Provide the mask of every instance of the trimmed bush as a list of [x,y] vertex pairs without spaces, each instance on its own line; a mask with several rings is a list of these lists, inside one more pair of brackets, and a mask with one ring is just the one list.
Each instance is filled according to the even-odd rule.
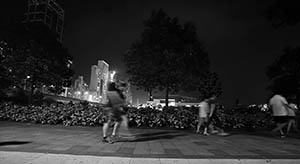
[[[22,122],[30,122],[44,124],[54,124],[52,125],[61,124],[67,126],[99,126],[103,124],[105,119],[104,111],[103,107],[90,105],[85,102],[77,104],[71,104],[54,103],[52,101],[50,105],[44,104],[39,106],[35,105],[22,105],[11,103],[0,103],[0,120],[8,120]],[[197,125],[197,120],[198,108],[193,107],[189,108],[185,107],[170,107],[161,111],[150,108],[129,108],[128,110],[129,126],[134,127],[158,128],[163,127],[181,129],[195,129]],[[245,107],[247,106],[239,106],[231,108],[226,108],[222,106],[217,106],[216,113],[220,127],[227,130],[238,129],[245,129],[251,131],[260,128],[270,128],[273,124],[272,118],[269,110],[264,111],[257,106]],[[213,123],[217,123],[214,119]]]

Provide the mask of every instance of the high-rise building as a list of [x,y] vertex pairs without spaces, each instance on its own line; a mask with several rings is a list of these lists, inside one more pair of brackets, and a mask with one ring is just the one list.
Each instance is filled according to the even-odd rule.
[[87,100],[88,99],[87,95],[88,97],[87,93],[88,95],[88,87],[86,83],[84,82],[83,77],[84,76],[80,76],[75,80],[74,84],[73,91],[74,92],[73,95],[74,98],[83,99]]
[[107,88],[107,84],[109,80],[109,64],[108,64],[103,60],[99,60],[98,63],[98,65],[93,65],[91,68],[91,75],[89,88],[90,92],[90,94],[93,94],[93,99],[95,100],[96,98],[96,101],[102,103],[106,103],[107,99],[106,92]]
[[56,37],[59,42],[62,42],[63,38],[64,15],[64,11],[58,3],[54,0],[28,0],[27,6],[25,14],[25,17],[23,21],[25,23],[38,22],[42,23],[48,27]]

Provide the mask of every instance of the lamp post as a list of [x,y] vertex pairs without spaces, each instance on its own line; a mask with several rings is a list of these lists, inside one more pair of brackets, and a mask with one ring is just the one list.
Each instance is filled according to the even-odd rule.
[[24,89],[25,90],[26,90],[27,82],[28,78],[29,80],[30,78],[29,74],[25,79],[24,82],[25,80]]

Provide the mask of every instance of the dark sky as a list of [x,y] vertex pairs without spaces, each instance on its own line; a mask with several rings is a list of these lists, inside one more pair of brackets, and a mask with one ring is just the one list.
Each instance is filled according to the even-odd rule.
[[[109,63],[112,69],[125,75],[125,67],[121,60],[123,52],[128,48],[133,41],[137,39],[144,28],[142,22],[149,17],[152,10],[161,8],[170,16],[179,18],[180,24],[190,20],[196,24],[199,38],[206,46],[210,59],[212,70],[216,71],[220,76],[223,88],[223,93],[219,100],[225,104],[233,104],[237,98],[243,103],[264,103],[269,93],[265,89],[268,84],[268,80],[265,74],[265,69],[280,53],[283,47],[287,45],[300,45],[300,25],[278,29],[274,29],[264,18],[260,12],[265,6],[265,2],[271,2],[267,0],[193,0],[186,1],[178,0],[95,0],[76,1],[72,0],[60,1],[65,9],[66,17],[64,44],[69,48],[70,52],[75,58],[75,66],[76,76],[83,75],[86,82],[89,82],[91,65],[97,64],[97,60],[103,59]],[[133,93],[134,103],[138,97],[140,102],[145,102],[147,98],[145,93],[141,91],[136,91],[133,87]]]

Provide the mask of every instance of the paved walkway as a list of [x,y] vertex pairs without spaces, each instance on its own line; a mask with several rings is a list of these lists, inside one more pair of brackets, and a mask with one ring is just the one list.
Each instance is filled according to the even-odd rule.
[[178,161],[192,163],[202,160],[202,162],[207,163],[212,160],[217,161],[239,162],[243,161],[246,162],[258,160],[263,163],[271,159],[273,162],[285,160],[290,162],[295,161],[300,162],[300,139],[294,138],[278,138],[265,135],[240,134],[236,133],[226,137],[216,136],[204,136],[193,133],[189,131],[179,130],[143,129],[131,129],[130,133],[137,137],[134,139],[124,139],[113,144],[105,144],[100,142],[101,137],[101,127],[71,127],[44,125],[27,124],[23,123],[0,122],[0,163],[7,163],[7,160],[12,160],[18,153],[26,156],[29,161],[40,160],[44,160],[55,156],[55,159],[73,160],[78,158],[83,159],[95,160],[93,164],[104,160],[117,159],[123,163],[139,163],[138,160],[149,161],[152,163],[177,163]]

